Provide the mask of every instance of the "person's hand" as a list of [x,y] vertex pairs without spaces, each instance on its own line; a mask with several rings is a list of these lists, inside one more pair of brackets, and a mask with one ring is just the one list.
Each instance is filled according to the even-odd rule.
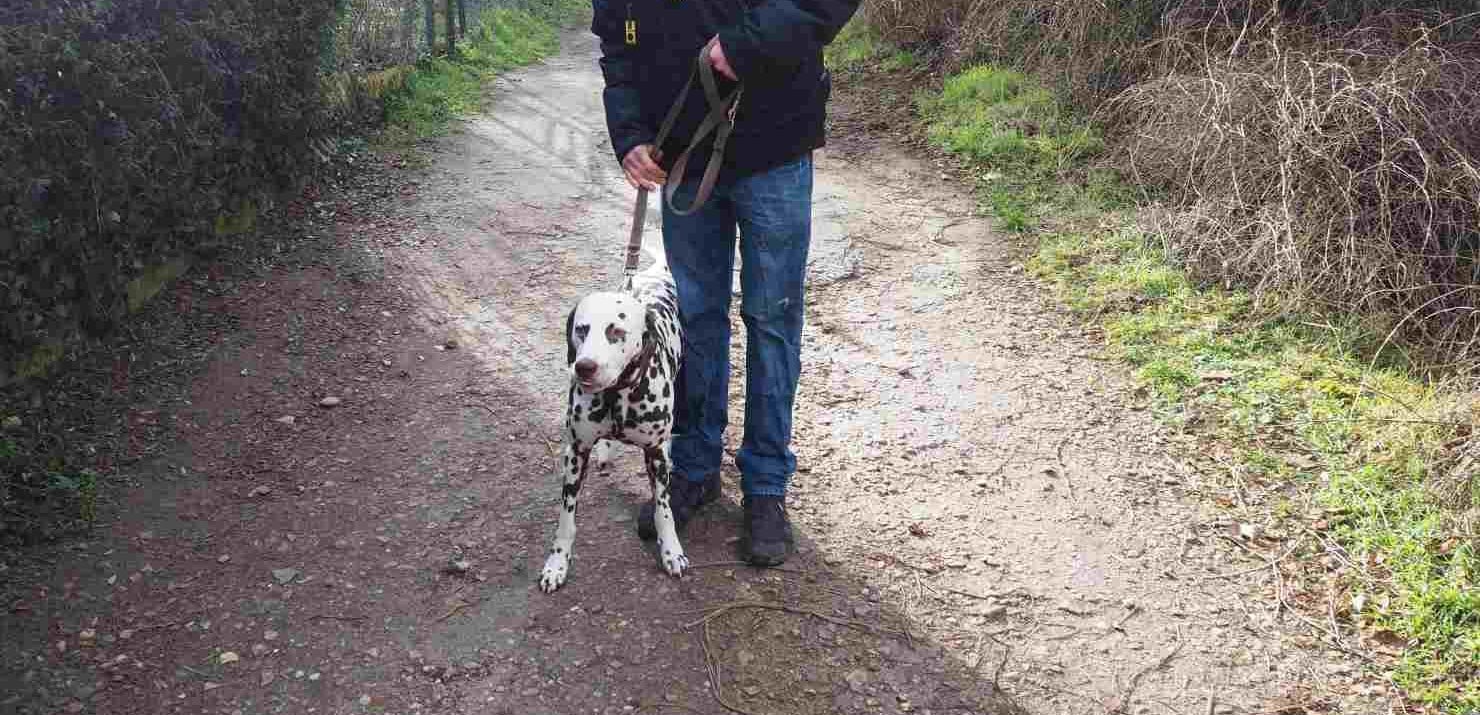
[[622,167],[629,184],[635,188],[657,191],[666,180],[666,173],[657,163],[654,156],[654,146],[650,144],[642,144],[631,149],[622,160]]
[[721,43],[717,39],[710,48],[708,59],[713,68],[725,77],[733,81],[738,81],[738,78],[733,69],[730,65],[724,53]]

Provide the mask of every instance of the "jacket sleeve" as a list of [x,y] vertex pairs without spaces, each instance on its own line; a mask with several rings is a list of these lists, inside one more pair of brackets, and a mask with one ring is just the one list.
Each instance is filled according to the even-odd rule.
[[591,30],[600,39],[601,55],[599,63],[604,79],[603,101],[609,137],[616,157],[619,163],[631,149],[641,144],[653,142],[657,130],[645,121],[641,105],[635,57],[631,48],[624,42],[624,16],[616,9],[621,0],[592,0],[593,12]]
[[743,14],[738,23],[719,31],[720,43],[731,66],[741,79],[758,76],[767,69],[778,69],[792,67],[817,54],[836,37],[859,7],[860,0],[763,0]]

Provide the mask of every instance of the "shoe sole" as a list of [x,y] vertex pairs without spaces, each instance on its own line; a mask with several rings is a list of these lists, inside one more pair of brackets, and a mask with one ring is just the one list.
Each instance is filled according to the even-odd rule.
[[782,553],[778,555],[750,553],[747,557],[747,561],[754,566],[763,567],[773,567],[785,563],[789,556],[789,549],[783,548]]

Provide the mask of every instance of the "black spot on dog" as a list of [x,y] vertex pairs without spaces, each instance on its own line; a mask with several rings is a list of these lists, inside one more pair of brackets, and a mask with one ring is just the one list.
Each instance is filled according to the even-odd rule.
[[661,423],[669,421],[672,417],[671,410],[666,407],[656,407],[637,417],[641,422],[648,423]]

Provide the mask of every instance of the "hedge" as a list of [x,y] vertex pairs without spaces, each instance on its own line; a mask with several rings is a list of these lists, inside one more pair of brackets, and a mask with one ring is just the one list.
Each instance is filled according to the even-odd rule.
[[73,336],[102,333],[134,304],[160,274],[205,243],[229,241],[249,231],[256,211],[289,186],[315,156],[309,144],[328,119],[319,86],[320,59],[331,38],[337,9],[334,0],[9,0],[0,10],[0,386],[35,372]]

